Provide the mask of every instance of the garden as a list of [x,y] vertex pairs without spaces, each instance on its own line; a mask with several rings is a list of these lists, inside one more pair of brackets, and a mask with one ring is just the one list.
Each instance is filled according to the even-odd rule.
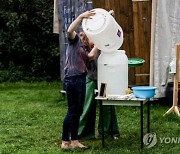
[[[105,147],[102,147],[102,140],[98,136],[98,123],[100,111],[100,103],[97,101],[96,110],[96,138],[91,140],[80,140],[83,144],[87,145],[88,149],[76,149],[62,150],[60,147],[61,142],[62,126],[64,117],[67,111],[67,104],[66,97],[59,92],[63,89],[61,78],[60,80],[61,73],[60,62],[61,61],[59,35],[53,33],[53,0],[46,0],[42,1],[38,0],[31,1],[25,0],[2,0],[0,3],[0,154],[50,154],[73,153],[100,154],[131,154],[129,153],[138,154],[157,154],[178,154],[180,150],[179,121],[179,117],[174,113],[163,116],[171,106],[166,98],[151,101],[150,110],[150,134],[147,133],[147,112],[146,103],[144,106],[144,138],[143,143],[145,148],[141,149],[140,138],[141,134],[140,127],[140,112],[139,107],[123,106],[116,106],[116,114],[120,132],[120,137],[115,139],[109,137],[105,138]],[[130,5],[132,1],[122,1],[121,6],[123,8],[121,14],[126,13],[129,15],[132,13],[127,13],[122,4]],[[131,42],[130,45],[124,45],[129,53],[135,50]],[[127,35],[130,39],[133,32],[129,31],[128,26],[124,25],[125,33],[129,32],[131,35]],[[149,79],[144,75],[145,80],[138,80],[136,81],[146,83]],[[93,1],[98,6],[105,1]],[[109,5],[102,4],[105,6],[110,7]],[[130,25],[129,22],[124,22]],[[145,72],[148,69],[144,68]],[[127,17],[125,19],[132,19]],[[148,63],[146,67],[149,68]],[[73,4],[67,2],[67,4]],[[86,4],[92,4],[90,2]],[[113,7],[115,6],[113,2]],[[149,18],[147,18],[149,23]],[[130,75],[132,76],[132,71]]]

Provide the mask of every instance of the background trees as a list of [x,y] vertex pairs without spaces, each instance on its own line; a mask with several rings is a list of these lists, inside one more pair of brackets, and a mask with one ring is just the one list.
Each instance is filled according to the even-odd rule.
[[0,82],[7,81],[16,81],[23,80],[27,81],[34,80],[51,80],[58,79],[60,75],[59,56],[59,42],[58,35],[53,33],[53,1],[51,0],[13,0],[1,0],[0,5]]

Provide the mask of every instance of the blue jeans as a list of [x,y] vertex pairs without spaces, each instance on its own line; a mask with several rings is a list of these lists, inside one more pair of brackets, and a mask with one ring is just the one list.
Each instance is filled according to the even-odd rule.
[[66,90],[68,107],[67,113],[64,119],[63,123],[63,127],[62,140],[65,141],[69,141],[71,136],[71,140],[77,140],[78,138],[78,134],[79,120],[81,115],[83,111],[83,107],[85,99],[86,87],[86,76],[84,75],[80,75],[82,76],[78,76],[66,77],[64,80],[64,89]]

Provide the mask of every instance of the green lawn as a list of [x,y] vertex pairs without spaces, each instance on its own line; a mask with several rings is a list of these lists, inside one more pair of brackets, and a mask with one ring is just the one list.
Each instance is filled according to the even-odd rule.
[[[105,140],[105,148],[103,149],[101,145],[101,140],[83,140],[82,142],[90,148],[84,151],[79,150],[69,151],[62,151],[59,147],[61,137],[62,123],[67,108],[66,103],[59,92],[61,88],[61,82],[51,82],[29,83],[19,82],[17,83],[1,83],[0,86],[0,154],[42,154],[44,153],[49,154],[71,153],[102,154],[106,153],[111,154],[117,153],[126,154],[146,153],[153,154],[170,154],[178,154],[180,150],[180,137],[179,133],[180,129],[180,119],[174,113],[163,117],[163,115],[170,107],[156,102],[151,104],[151,132],[156,133],[157,137],[157,144],[151,148],[145,148],[140,151],[140,129],[139,124],[140,118],[139,116],[140,112],[138,107],[117,107],[117,113],[118,121],[121,133],[121,136],[117,141],[110,138]],[[99,106],[97,106],[97,119],[98,121]]]

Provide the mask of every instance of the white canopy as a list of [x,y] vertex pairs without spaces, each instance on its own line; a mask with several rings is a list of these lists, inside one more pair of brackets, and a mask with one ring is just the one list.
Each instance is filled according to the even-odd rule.
[[170,63],[173,59],[175,55],[175,47],[176,43],[180,42],[180,0],[152,0],[152,27],[151,32],[152,30],[151,37],[151,57],[150,62],[151,60],[150,69],[150,85],[157,86],[156,97],[165,97],[165,92],[168,81],[171,81],[172,76],[169,73],[169,65]]

